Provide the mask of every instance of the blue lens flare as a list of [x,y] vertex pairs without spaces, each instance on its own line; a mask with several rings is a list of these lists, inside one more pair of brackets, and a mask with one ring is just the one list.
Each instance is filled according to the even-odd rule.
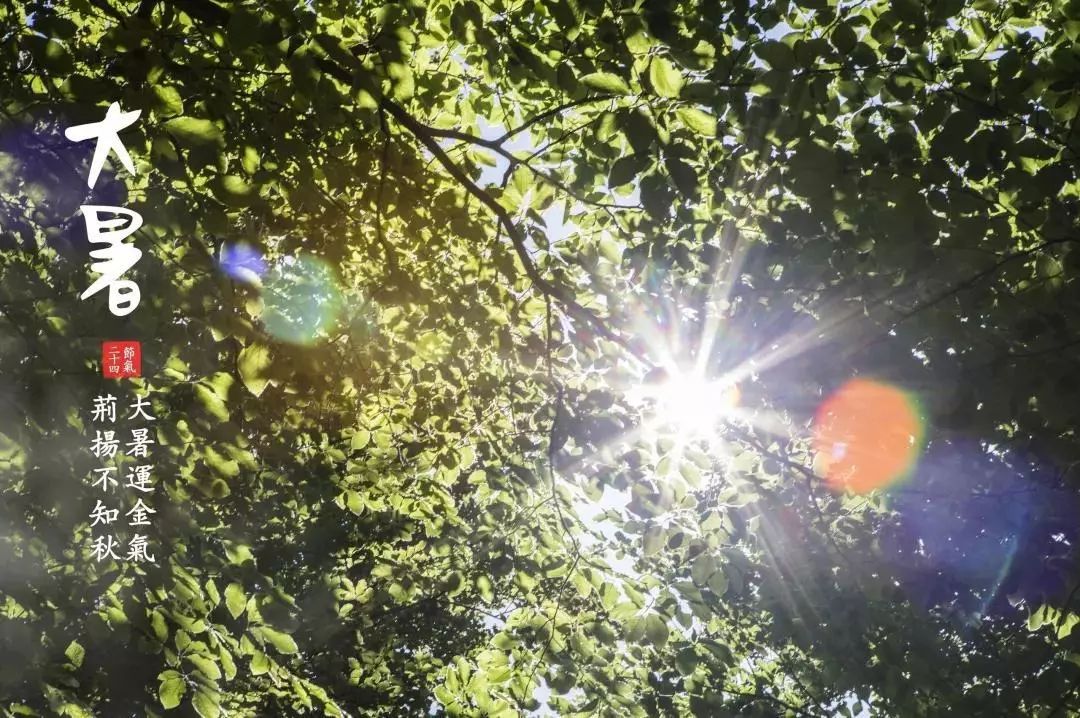
[[278,339],[296,344],[311,344],[327,336],[327,332],[337,323],[343,308],[343,301],[336,273],[332,267],[316,257],[304,255],[284,259],[269,270],[263,283],[264,310],[261,317],[266,331]]
[[254,284],[258,284],[267,271],[267,264],[259,249],[245,242],[240,242],[223,245],[218,263],[222,271],[233,279]]

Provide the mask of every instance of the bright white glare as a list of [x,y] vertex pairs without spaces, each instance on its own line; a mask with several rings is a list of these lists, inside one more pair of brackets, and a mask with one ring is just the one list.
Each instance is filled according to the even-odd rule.
[[653,420],[657,426],[673,430],[683,437],[690,438],[714,433],[718,422],[730,417],[738,406],[740,395],[738,387],[729,381],[708,378],[696,373],[676,373],[657,384],[642,388],[642,395],[653,404]]

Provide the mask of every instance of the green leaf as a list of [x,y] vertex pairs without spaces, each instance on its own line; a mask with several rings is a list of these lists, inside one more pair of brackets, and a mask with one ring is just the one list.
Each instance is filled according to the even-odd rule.
[[486,603],[490,603],[494,601],[494,593],[491,581],[487,576],[482,574],[476,578],[476,585],[481,597]]
[[184,657],[199,671],[207,678],[216,681],[222,676],[215,660],[198,654],[191,654]]
[[693,167],[681,159],[668,156],[665,161],[665,165],[676,187],[682,195],[688,198],[695,198],[699,192],[697,174]]
[[708,586],[716,595],[721,596],[727,591],[729,585],[729,581],[725,571],[721,569],[714,572],[708,579]]
[[231,680],[235,678],[237,674],[237,668],[232,655],[227,648],[223,645],[219,647],[219,657],[226,680]]
[[160,611],[156,610],[151,613],[151,626],[154,633],[158,640],[163,642],[167,640],[169,634],[166,622],[163,615]]
[[371,432],[364,429],[357,429],[352,436],[350,444],[352,450],[362,450],[369,444],[371,437]]
[[647,556],[656,554],[663,546],[663,537],[664,533],[662,528],[654,525],[649,527],[646,531],[643,537],[643,548],[644,552]]
[[195,394],[205,410],[212,416],[219,421],[223,422],[228,421],[229,417],[228,409],[225,403],[217,393],[200,382],[195,385]]
[[227,459],[218,452],[213,447],[206,447],[203,451],[204,460],[205,464],[215,472],[225,478],[234,478],[240,474],[239,464],[236,460]]
[[174,86],[154,85],[153,90],[155,97],[156,110],[158,114],[164,117],[179,115],[183,114],[183,103],[179,92]]
[[979,127],[979,117],[972,112],[966,110],[962,110],[952,114],[946,119],[939,136],[942,141],[951,144],[955,144],[966,140]]
[[1080,623],[1080,616],[1074,613],[1068,613],[1063,620],[1059,620],[1059,624],[1057,630],[1057,639],[1062,640],[1066,638],[1070,635],[1077,624]]
[[680,474],[683,478],[691,487],[696,488],[700,487],[702,479],[702,473],[698,467],[687,461],[682,461],[679,467]]
[[221,711],[218,700],[207,691],[203,689],[199,689],[193,698],[192,705],[198,715],[202,718],[219,718]]
[[455,597],[461,593],[466,587],[466,582],[460,571],[453,571],[447,579],[447,595],[451,598]]
[[209,145],[224,146],[224,138],[218,126],[209,120],[190,117],[179,117],[163,123],[165,128],[183,147],[192,148]]
[[364,509],[364,504],[362,495],[356,491],[350,490],[346,492],[346,505],[349,511],[356,515],[360,515]]
[[1036,273],[1039,278],[1044,279],[1048,279],[1060,276],[1064,272],[1062,263],[1054,257],[1046,253],[1041,253],[1036,260]]
[[608,179],[608,187],[613,188],[631,183],[644,168],[650,159],[646,153],[633,153],[620,158],[613,163]]
[[712,575],[716,572],[717,568],[716,562],[710,554],[703,553],[695,558],[691,566],[691,577],[694,583],[699,586],[705,586]]
[[257,397],[261,395],[269,383],[269,379],[265,377],[264,371],[272,362],[270,351],[267,346],[259,344],[250,344],[241,351],[237,358],[237,365],[241,380],[250,393]]
[[610,262],[617,265],[621,263],[623,248],[618,242],[610,237],[603,237],[599,243],[599,247],[601,255]]
[[626,95],[630,93],[630,89],[624,80],[617,75],[605,72],[597,72],[588,74],[580,78],[581,82],[589,87],[609,93]]
[[398,100],[408,100],[414,95],[416,86],[415,83],[415,78],[410,65],[398,62],[390,62],[387,66],[387,75],[390,80],[391,95]]
[[230,174],[221,177],[211,185],[215,195],[222,203],[234,207],[244,207],[251,203],[257,196],[253,186],[246,181],[241,175]]
[[286,654],[293,654],[298,651],[298,647],[293,637],[286,633],[271,628],[267,626],[259,626],[254,631],[255,634],[271,644],[279,653]]
[[667,59],[660,57],[654,57],[651,62],[649,70],[649,76],[650,82],[657,93],[665,97],[674,98],[678,97],[684,84],[684,80],[679,70]]
[[260,651],[257,651],[251,656],[250,667],[251,674],[256,676],[266,674],[270,669],[271,664],[267,655]]
[[656,614],[650,614],[646,620],[645,629],[645,636],[648,641],[659,648],[666,644],[670,634],[670,630],[667,624],[662,617]]
[[1048,611],[1050,610],[1048,606],[1044,604],[1031,614],[1029,616],[1027,622],[1028,631],[1035,631],[1042,627],[1048,620]]
[[65,650],[65,655],[70,661],[75,668],[79,668],[82,664],[85,657],[85,649],[76,641],[72,641]]
[[693,673],[698,664],[698,657],[695,649],[691,646],[687,646],[677,653],[675,659],[675,665],[680,674],[684,676],[688,676]]
[[204,586],[207,595],[210,600],[211,605],[215,607],[220,603],[220,594],[217,588],[216,583],[212,580],[208,579],[205,583]]
[[238,619],[246,610],[247,599],[243,588],[239,583],[233,582],[228,585],[225,590],[225,600],[227,609],[234,619]]
[[231,13],[227,28],[227,35],[230,45],[238,51],[248,47],[256,42],[261,31],[261,24],[258,15],[239,7],[237,10]]
[[174,670],[167,670],[159,674],[159,680],[158,695],[161,706],[167,710],[174,708],[179,705],[186,690],[186,684],[182,675],[178,672]]
[[244,147],[241,157],[241,166],[244,171],[249,174],[254,174],[259,168],[261,164],[261,159],[258,151],[253,147],[249,145]]
[[856,33],[853,27],[847,22],[840,22],[834,29],[830,38],[832,43],[841,54],[848,54],[854,49],[858,41]]
[[701,135],[714,138],[717,134],[718,125],[717,120],[714,116],[695,107],[689,106],[682,106],[676,109],[676,115],[686,127]]
[[769,65],[770,68],[781,72],[786,72],[792,69],[795,63],[795,57],[791,48],[783,42],[771,40],[759,44],[754,49],[754,53]]
[[637,110],[633,110],[620,115],[620,124],[630,145],[634,152],[648,155],[652,144],[658,137],[656,130],[652,123],[652,119],[642,112]]

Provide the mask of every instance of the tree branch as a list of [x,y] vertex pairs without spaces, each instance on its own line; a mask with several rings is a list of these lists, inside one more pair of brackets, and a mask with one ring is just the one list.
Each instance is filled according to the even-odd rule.
[[399,105],[385,97],[380,104],[383,108],[420,141],[452,177],[464,187],[466,191],[487,207],[496,217],[507,233],[527,275],[539,291],[558,300],[568,315],[586,324],[601,336],[619,345],[643,361],[650,362],[624,338],[612,331],[605,322],[576,301],[566,289],[551,282],[542,276],[528,252],[523,234],[510,217],[508,212],[488,193],[479,187],[446,153],[426,128]]
[[605,94],[606,95],[592,96],[570,101],[540,113],[526,121],[517,127],[510,130],[494,140],[500,144],[531,127],[555,116],[560,114],[566,110],[586,104],[615,98],[615,95]]

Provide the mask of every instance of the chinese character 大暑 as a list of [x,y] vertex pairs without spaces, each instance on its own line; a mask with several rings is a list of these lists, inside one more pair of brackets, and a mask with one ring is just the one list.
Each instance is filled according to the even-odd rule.
[[[82,205],[81,209],[85,222],[88,240],[93,244],[103,244],[107,246],[90,251],[90,257],[96,260],[91,266],[91,270],[102,275],[79,296],[84,300],[108,286],[110,312],[116,316],[126,316],[138,306],[141,297],[138,284],[120,277],[138,262],[143,252],[132,244],[126,244],[122,241],[139,229],[143,222],[141,215],[126,208],[94,205]],[[134,163],[119,137],[119,132],[133,124],[140,117],[141,111],[123,112],[117,102],[110,105],[103,120],[71,127],[65,130],[65,137],[77,143],[95,138],[96,144],[88,179],[88,186],[94,187],[109,153],[114,153],[124,167],[132,174],[136,174]],[[101,218],[104,213],[115,215],[126,215],[126,220],[119,216],[108,219]]]

